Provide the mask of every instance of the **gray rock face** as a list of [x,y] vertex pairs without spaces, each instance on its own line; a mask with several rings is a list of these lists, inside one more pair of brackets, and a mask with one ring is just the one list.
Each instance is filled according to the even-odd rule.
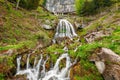
[[94,51],[98,53],[93,53],[92,56],[90,56],[89,60],[95,62],[95,64],[99,72],[103,75],[104,79],[105,80],[120,80],[120,55],[117,54],[110,49],[106,48],[101,48],[99,51],[97,48],[97,51]]
[[54,12],[59,13],[66,13],[75,11],[74,6],[75,8],[74,2],[75,4],[75,0],[47,0],[46,2],[46,6],[47,10],[49,10],[51,12],[56,13]]

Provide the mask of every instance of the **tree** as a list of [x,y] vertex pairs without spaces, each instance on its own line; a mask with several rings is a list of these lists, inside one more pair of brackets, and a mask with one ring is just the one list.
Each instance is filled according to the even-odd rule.
[[83,16],[84,15],[88,15],[93,13],[94,11],[95,6],[93,2],[93,0],[76,0],[75,4],[76,6],[76,10],[79,15]]
[[17,9],[18,6],[22,7],[26,9],[30,9],[28,10],[32,9],[36,9],[38,7],[39,3],[40,0],[7,0],[13,3],[17,4],[16,7]]
[[36,9],[37,8],[39,4],[39,0],[21,0],[20,5],[22,7],[26,9],[30,9],[28,10],[32,9]]
[[83,7],[85,3],[85,0],[76,0],[75,3],[76,10],[79,15],[81,15],[83,11]]
[[20,0],[17,0],[16,10],[19,6]]
[[76,11],[77,13],[82,16],[85,15],[89,15],[94,14],[99,11],[101,11],[101,8],[103,8],[107,6],[109,6],[113,3],[112,2],[111,0],[77,0],[75,1]]
[[97,9],[103,7],[110,6],[111,4],[111,0],[93,0],[93,1],[95,5],[96,10]]

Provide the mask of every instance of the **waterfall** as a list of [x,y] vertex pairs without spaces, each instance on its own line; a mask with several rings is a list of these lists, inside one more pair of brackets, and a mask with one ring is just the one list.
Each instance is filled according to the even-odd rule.
[[17,72],[21,71],[20,70],[20,63],[21,57],[18,57],[17,60]]
[[67,37],[71,39],[75,36],[77,36],[77,34],[75,32],[74,28],[70,22],[65,19],[60,19],[60,20],[57,26],[56,32],[54,38],[54,40],[58,38],[60,38]]
[[[70,80],[69,76],[70,74],[70,68],[73,64],[71,61],[70,57],[69,57],[68,53],[65,53],[61,55],[57,60],[53,68],[48,71],[46,70],[45,65],[48,59],[48,56],[46,60],[44,60],[42,54],[41,57],[36,65],[36,61],[37,62],[35,57],[35,59],[33,67],[30,67],[29,65],[29,61],[30,55],[28,55],[26,69],[22,70],[20,68],[21,57],[18,57],[17,60],[17,71],[16,75],[26,75],[28,80]],[[59,65],[61,60],[63,59],[66,58],[66,66],[60,70]]]

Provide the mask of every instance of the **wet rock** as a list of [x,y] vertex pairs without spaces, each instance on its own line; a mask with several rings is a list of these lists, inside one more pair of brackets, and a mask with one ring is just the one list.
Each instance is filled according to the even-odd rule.
[[45,21],[46,24],[50,24],[51,22],[48,20]]
[[47,30],[52,30],[53,28],[49,25],[43,24],[45,25],[42,25],[43,28]]
[[85,24],[81,24],[76,22],[74,24],[77,29],[83,29],[86,25]]
[[18,75],[20,76],[15,76],[14,78],[10,79],[7,80],[27,80],[25,76],[21,75],[23,76]]

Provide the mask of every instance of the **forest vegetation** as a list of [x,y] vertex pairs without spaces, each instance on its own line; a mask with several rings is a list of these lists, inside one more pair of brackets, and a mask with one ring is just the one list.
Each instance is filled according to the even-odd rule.
[[[17,80],[17,78],[21,78],[21,76],[16,77],[15,75],[16,71],[16,60],[17,56],[21,55],[23,56],[22,63],[21,63],[23,68],[26,64],[25,65],[26,58],[26,54],[28,54],[34,52],[31,57],[30,62],[32,65],[33,63],[33,59],[36,54],[38,54],[37,55],[41,53],[45,54],[43,56],[49,55],[51,57],[46,66],[47,68],[50,67],[49,61],[53,61],[54,64],[58,58],[61,54],[65,52],[63,49],[67,44],[68,48],[68,53],[73,61],[75,59],[77,58],[77,63],[73,66],[71,70],[70,75],[71,80],[104,80],[103,76],[99,73],[94,63],[89,60],[89,58],[93,53],[97,53],[100,48],[104,47],[110,49],[116,53],[116,54],[120,55],[120,0],[75,0],[75,10],[77,10],[73,13],[70,13],[58,16],[54,15],[54,13],[48,11],[45,7],[46,1],[48,0],[0,0],[0,80]],[[54,36],[55,32],[59,19],[61,16],[71,22],[74,26],[78,35],[78,36],[73,39],[73,41],[67,39],[57,44],[52,44],[52,40]],[[88,36],[92,34],[96,34],[100,32],[101,33],[105,35],[101,36],[97,35],[97,38],[94,38],[94,36],[91,36],[95,39],[92,41],[87,41]],[[49,25],[53,28],[51,30],[47,30],[43,28],[44,23],[45,24]],[[78,24],[85,25],[85,27],[79,30],[75,24],[76,21]],[[60,65],[61,69],[65,64],[65,61],[61,61],[64,63]],[[108,60],[107,64],[111,64]],[[75,53],[75,48],[78,48]],[[26,80],[25,78],[22,80]]]

